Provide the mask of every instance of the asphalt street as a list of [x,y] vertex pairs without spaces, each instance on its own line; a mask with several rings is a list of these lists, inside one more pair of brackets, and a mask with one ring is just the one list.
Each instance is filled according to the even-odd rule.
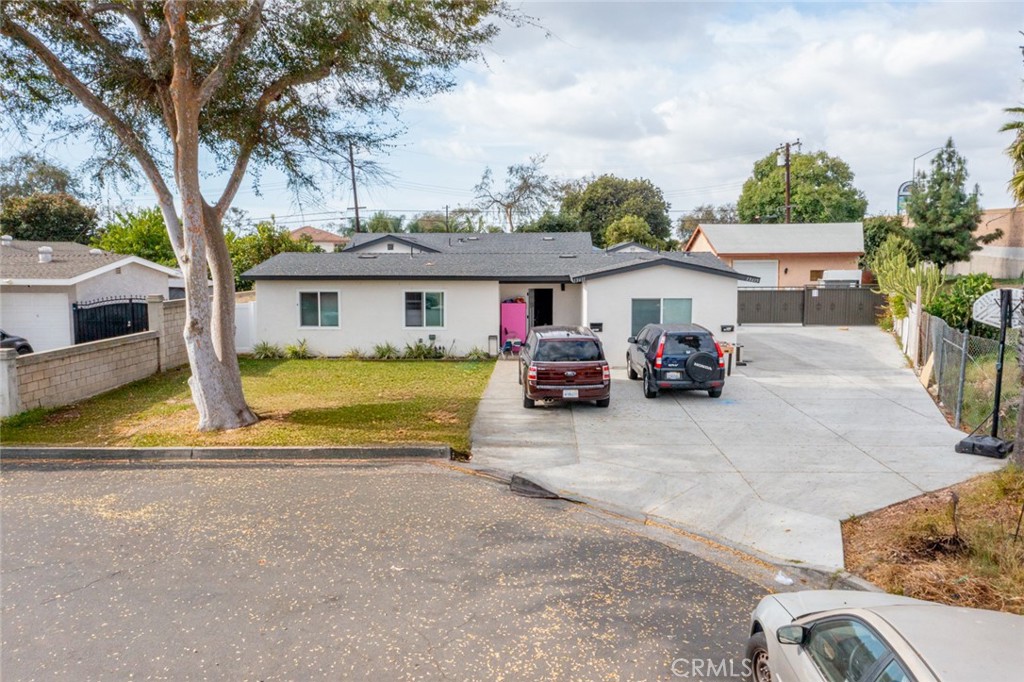
[[50,469],[12,467],[0,473],[2,504],[0,664],[4,680],[171,680],[451,679],[456,680],[677,680],[702,660],[739,669],[749,615],[765,588],[720,565],[654,540],[631,526],[567,501],[520,498],[496,482],[436,464],[336,464],[310,463],[206,466],[74,466]]

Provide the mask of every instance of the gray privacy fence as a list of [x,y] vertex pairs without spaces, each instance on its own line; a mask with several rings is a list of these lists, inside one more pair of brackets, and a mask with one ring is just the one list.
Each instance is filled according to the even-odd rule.
[[[989,420],[994,402],[998,340],[954,329],[940,318],[922,312],[917,358],[912,358],[918,367],[926,366],[930,359],[933,364],[933,375],[939,401],[953,415],[955,426],[987,433],[991,427]],[[1020,390],[1018,356],[1019,329],[1010,329],[1007,334],[1001,395],[999,437],[1012,441],[1015,435]]]

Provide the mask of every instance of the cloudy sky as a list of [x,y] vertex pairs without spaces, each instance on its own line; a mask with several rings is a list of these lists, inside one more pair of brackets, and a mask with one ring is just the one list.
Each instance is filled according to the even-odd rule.
[[[663,190],[675,217],[699,204],[735,202],[756,161],[784,142],[801,140],[804,152],[822,150],[849,163],[869,201],[868,214],[894,213],[898,185],[910,178],[915,156],[918,170],[927,168],[932,152],[950,137],[967,160],[971,181],[980,184],[983,207],[1010,206],[1006,186],[1011,166],[1004,153],[1011,135],[997,131],[1005,120],[1004,107],[1024,105],[1023,11],[1019,2],[780,4],[776,3],[590,2],[526,2],[520,7],[542,27],[507,28],[486,51],[487,62],[459,70],[457,88],[445,95],[405,105],[400,118],[405,130],[391,154],[378,159],[393,176],[389,186],[360,187],[359,201],[365,215],[380,210],[407,214],[472,204],[474,186],[487,166],[503,179],[506,167],[538,154],[547,155],[546,172],[563,179],[603,173],[647,178]],[[344,180],[319,203],[295,203],[280,178],[271,173],[263,175],[263,197],[243,188],[235,202],[255,219],[276,215],[280,223],[328,226],[351,214],[352,198]],[[148,203],[145,194],[132,200]]]

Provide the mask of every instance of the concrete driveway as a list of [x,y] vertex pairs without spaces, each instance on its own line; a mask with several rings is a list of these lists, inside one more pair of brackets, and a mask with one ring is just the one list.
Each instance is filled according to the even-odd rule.
[[628,381],[623,370],[614,370],[611,406],[605,410],[589,405],[551,405],[532,410],[522,408],[515,361],[499,361],[481,404],[472,431],[473,462],[478,466],[521,475],[549,490],[636,517],[663,522],[780,560],[834,569],[844,566],[840,521],[1000,467],[1001,461],[954,453],[954,445],[964,434],[951,428],[907,364],[892,338],[875,327],[742,327],[744,367],[734,369],[719,400],[697,392],[664,393],[654,401],[643,398],[640,382]]

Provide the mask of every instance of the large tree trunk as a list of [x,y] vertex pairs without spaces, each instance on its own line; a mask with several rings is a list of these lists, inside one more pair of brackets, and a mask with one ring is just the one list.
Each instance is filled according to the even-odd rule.
[[[176,69],[171,90],[178,125],[175,140],[175,177],[182,201],[183,247],[178,259],[184,274],[186,297],[186,321],[184,336],[192,374],[189,383],[194,403],[199,413],[199,431],[235,429],[254,423],[258,420],[245,402],[234,344],[234,320],[233,279],[222,232],[214,214],[202,197],[199,178],[198,99],[191,83],[191,66],[185,63],[185,68]],[[208,261],[214,284],[213,307],[208,290]]]

